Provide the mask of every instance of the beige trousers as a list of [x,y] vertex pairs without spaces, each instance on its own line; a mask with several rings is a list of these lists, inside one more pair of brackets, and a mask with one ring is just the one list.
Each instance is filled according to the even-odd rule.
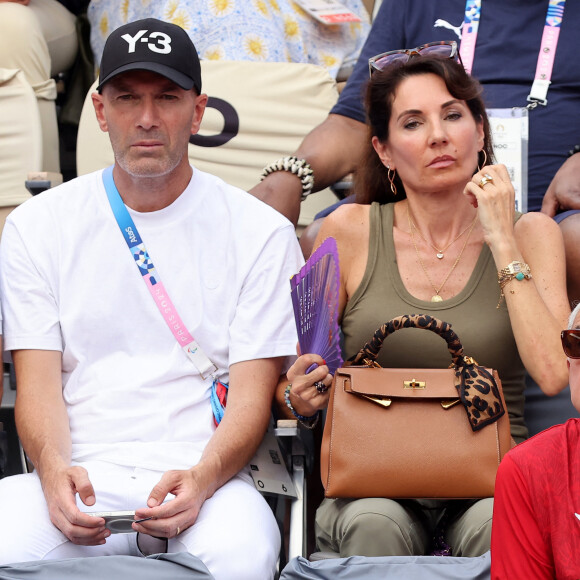
[[[69,68],[74,61],[78,45],[75,26],[76,18],[61,4],[55,0],[31,0],[28,6],[10,2],[0,2],[0,69],[20,69],[34,91],[39,109],[42,132],[42,170],[60,172],[58,131],[55,105],[56,87],[52,76]],[[14,131],[18,130],[18,119],[14,117]],[[2,107],[2,95],[0,91],[0,107]]]
[[[403,500],[397,501],[380,498],[362,499],[325,499],[317,510],[315,526],[317,546],[320,551],[339,553],[342,558],[354,555],[369,556],[414,555],[428,555],[433,550],[433,540],[439,523],[444,522],[444,540],[452,549],[452,556],[477,557],[490,549],[493,498],[478,500]],[[441,520],[447,510],[446,520]]]

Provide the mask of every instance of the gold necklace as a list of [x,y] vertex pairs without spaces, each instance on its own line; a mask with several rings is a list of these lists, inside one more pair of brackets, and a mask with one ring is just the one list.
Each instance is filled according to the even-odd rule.
[[449,248],[449,247],[462,237],[465,232],[472,227],[474,223],[477,218],[477,213],[474,219],[460,234],[442,249],[437,248],[434,244],[427,240],[412,220],[407,206],[407,213],[409,221],[425,243],[429,244],[436,252],[436,256],[439,260],[444,258],[444,254]]
[[468,242],[476,220],[474,219],[468,227],[469,231],[463,246],[458,256],[441,284],[438,288],[434,285],[422,260],[417,246],[415,241],[414,230],[418,230],[412,221],[407,207],[407,214],[412,242],[419,262],[423,270],[428,281],[436,293],[431,298],[431,302],[440,302],[444,299],[438,294],[441,290],[454,270],[463,254]]

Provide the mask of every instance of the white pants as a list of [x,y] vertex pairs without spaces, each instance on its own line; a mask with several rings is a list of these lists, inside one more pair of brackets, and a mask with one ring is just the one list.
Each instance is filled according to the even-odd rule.
[[[280,533],[271,509],[253,485],[238,475],[223,486],[205,502],[194,525],[169,541],[168,552],[188,551],[202,560],[216,580],[267,580],[273,578],[280,547]],[[137,556],[136,534],[112,534],[103,546],[79,546],[71,543],[51,522],[38,475],[34,473],[9,477],[0,481],[0,565],[34,560],[124,554]],[[101,462],[90,462],[79,464],[86,468],[96,493],[96,505],[87,507],[76,497],[81,511],[105,511],[134,510],[144,506],[151,490],[161,477],[161,472],[119,466]]]

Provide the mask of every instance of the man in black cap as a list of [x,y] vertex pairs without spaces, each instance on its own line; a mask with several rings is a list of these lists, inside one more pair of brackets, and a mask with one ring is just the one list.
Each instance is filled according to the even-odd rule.
[[[11,214],[2,238],[0,262],[6,348],[13,353],[18,385],[16,414],[21,441],[36,470],[0,481],[0,564],[39,559],[114,554],[136,554],[154,538],[168,539],[168,551],[187,551],[201,558],[216,579],[272,579],[281,541],[272,513],[245,470],[267,427],[274,386],[297,342],[287,281],[301,266],[301,255],[291,223],[254,197],[190,166],[187,153],[189,136],[198,131],[208,97],[201,93],[200,65],[195,48],[182,28],[152,18],[125,25],[112,33],[105,46],[98,89],[92,96],[99,127],[109,133],[115,156],[115,166],[75,179],[28,201]],[[89,512],[130,512],[121,522],[106,525],[105,519]]]

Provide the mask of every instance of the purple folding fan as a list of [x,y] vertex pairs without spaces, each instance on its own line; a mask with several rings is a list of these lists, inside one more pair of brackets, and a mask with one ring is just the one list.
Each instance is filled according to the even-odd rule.
[[[324,358],[332,375],[343,363],[340,347],[340,339],[338,323],[339,279],[339,263],[336,242],[333,237],[326,238],[300,270],[290,281],[292,301],[301,354],[311,353],[318,354]],[[311,372],[317,365],[312,365],[306,372]]]

